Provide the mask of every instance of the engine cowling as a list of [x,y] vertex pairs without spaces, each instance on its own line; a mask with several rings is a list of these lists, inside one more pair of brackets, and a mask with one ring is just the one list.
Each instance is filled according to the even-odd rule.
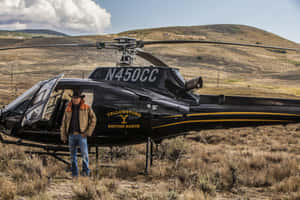
[[202,88],[203,86],[203,82],[202,77],[199,77],[192,79],[185,82],[185,89],[186,91],[194,89]]

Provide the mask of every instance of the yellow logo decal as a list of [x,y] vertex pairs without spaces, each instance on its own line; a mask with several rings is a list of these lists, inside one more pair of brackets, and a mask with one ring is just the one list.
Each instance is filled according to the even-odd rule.
[[139,119],[141,116],[141,114],[133,111],[127,110],[119,110],[121,111],[116,111],[107,113],[106,115],[109,117],[115,116],[119,116],[122,119],[121,124],[108,124],[108,128],[140,128],[140,124],[128,124],[127,120],[129,116],[129,115],[138,117]]
[[128,115],[124,115],[126,116],[120,114],[121,119],[122,117],[122,122],[120,123],[125,124],[127,124],[126,118],[127,120]]

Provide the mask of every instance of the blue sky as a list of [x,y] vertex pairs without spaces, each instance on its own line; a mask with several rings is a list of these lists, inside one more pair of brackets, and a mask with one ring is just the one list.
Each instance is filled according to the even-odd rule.
[[0,0],[0,30],[31,29],[50,29],[63,32],[71,35],[92,34],[116,33],[128,30],[170,26],[184,26],[197,25],[220,24],[240,24],[254,26],[276,34],[286,38],[300,43],[300,0]]
[[156,27],[171,26],[205,25],[210,24],[241,24],[253,26],[260,28],[300,43],[300,0],[213,0],[125,0],[93,0],[106,10],[111,14],[111,26],[104,31],[110,33],[120,32],[127,30]]

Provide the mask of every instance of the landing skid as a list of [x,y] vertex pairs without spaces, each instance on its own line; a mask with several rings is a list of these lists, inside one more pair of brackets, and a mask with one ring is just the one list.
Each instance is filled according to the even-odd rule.
[[[19,146],[31,147],[43,149],[45,151],[26,151],[24,152],[28,154],[47,155],[51,156],[54,158],[61,162],[62,162],[70,167],[71,166],[70,162],[69,162],[62,158],[62,157],[69,156],[71,155],[67,153],[60,153],[63,152],[68,152],[69,148],[68,147],[60,146],[49,146],[24,142],[21,139],[17,141],[9,140],[3,138],[1,134],[0,135],[0,142],[4,144],[11,144]],[[149,166],[150,168],[153,164],[153,149],[154,141],[149,137],[147,138],[146,147],[146,151],[145,158],[146,156],[145,165],[145,169],[143,174],[147,175],[149,171]],[[95,154],[96,158],[96,173],[98,172],[99,154],[99,146],[95,146],[95,152],[90,151],[89,154]],[[106,165],[100,166],[103,167],[111,167],[107,165]]]
[[[25,153],[30,154],[44,155],[48,155],[51,156],[59,161],[60,161],[69,166],[71,164],[60,156],[70,156],[70,154],[66,153],[58,153],[61,152],[68,152],[70,148],[62,146],[44,145],[31,143],[23,142],[21,139],[17,141],[9,140],[3,138],[1,134],[0,135],[0,142],[4,144],[11,144],[19,146],[31,147],[43,149],[45,151],[25,151]],[[96,154],[96,159],[98,162],[98,152],[96,149],[96,152],[88,152],[91,154]]]

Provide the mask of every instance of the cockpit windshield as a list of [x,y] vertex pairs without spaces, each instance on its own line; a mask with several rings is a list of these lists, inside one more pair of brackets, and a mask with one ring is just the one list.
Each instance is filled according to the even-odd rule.
[[12,102],[6,106],[3,112],[5,112],[9,110],[15,112],[20,113],[20,114],[26,109],[26,105],[29,103],[33,96],[43,83],[45,81],[43,81],[36,84],[31,88],[25,92],[20,96]]

